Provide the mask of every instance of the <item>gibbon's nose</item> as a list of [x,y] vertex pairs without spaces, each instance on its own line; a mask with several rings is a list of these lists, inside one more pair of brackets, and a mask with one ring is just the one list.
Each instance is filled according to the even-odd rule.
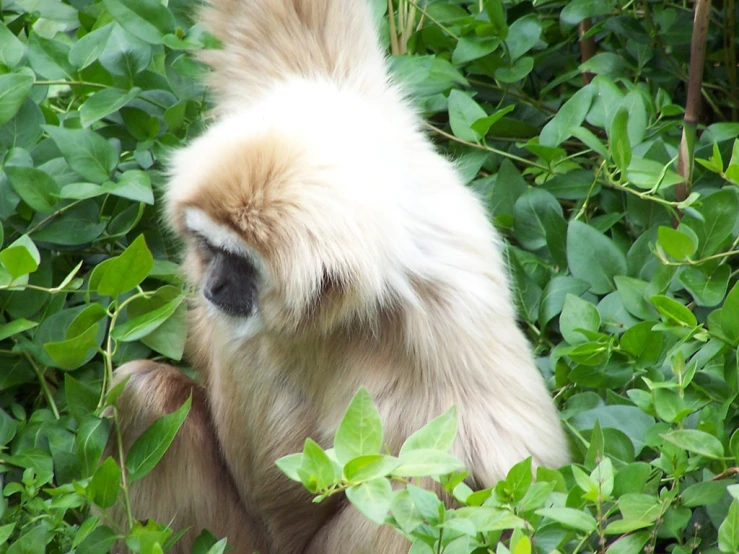
[[228,252],[218,252],[211,261],[207,269],[202,288],[203,294],[208,301],[221,310],[231,315],[243,317],[251,316],[254,310],[256,298],[258,274],[252,262],[245,258]]

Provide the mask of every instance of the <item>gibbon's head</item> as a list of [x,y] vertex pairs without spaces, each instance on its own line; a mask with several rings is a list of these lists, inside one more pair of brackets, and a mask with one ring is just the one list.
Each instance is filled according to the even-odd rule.
[[[187,242],[186,272],[208,305],[208,313],[215,319],[237,319],[253,330],[265,328],[282,333],[315,328],[324,332],[357,318],[373,319],[385,307],[416,302],[412,276],[422,274],[423,249],[414,230],[413,197],[407,186],[415,170],[398,144],[413,134],[402,131],[406,122],[393,120],[359,97],[328,85],[296,81],[274,92],[268,99],[243,111],[224,116],[188,146],[175,154],[167,191],[168,209],[172,225]],[[420,151],[430,152],[423,141],[418,139]]]

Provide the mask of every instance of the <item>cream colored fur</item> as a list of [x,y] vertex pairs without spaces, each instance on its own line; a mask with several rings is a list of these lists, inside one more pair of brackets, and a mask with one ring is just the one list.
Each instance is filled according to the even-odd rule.
[[[210,84],[216,95],[217,120],[204,134],[174,156],[167,193],[168,215],[175,230],[189,242],[185,271],[197,286],[207,263],[193,236],[196,231],[214,243],[258,261],[261,279],[256,316],[245,320],[222,314],[199,295],[193,307],[190,351],[208,397],[199,432],[213,435],[213,445],[182,432],[175,445],[178,453],[132,491],[137,516],[174,517],[174,527],[211,525],[213,531],[228,534],[237,552],[273,554],[406,553],[409,544],[390,530],[368,522],[343,500],[312,504],[307,493],[276,470],[275,459],[300,450],[307,436],[329,447],[339,420],[359,385],[368,388],[384,420],[387,446],[396,453],[406,436],[456,403],[459,410],[459,433],[453,451],[469,467],[471,485],[489,487],[515,463],[532,455],[536,464],[558,466],[568,459],[565,439],[550,398],[517,323],[499,239],[477,197],[463,185],[452,163],[439,155],[421,131],[419,118],[389,79],[365,0],[214,0],[202,18],[225,47],[205,56],[214,69]],[[143,362],[118,370],[137,375],[138,386],[129,386],[123,401],[155,413],[175,409],[169,391],[196,385],[162,367],[163,377]],[[229,519],[213,526],[208,506],[223,496],[213,480],[236,492]],[[223,465],[202,463],[209,457],[223,460]],[[197,466],[202,478],[186,477]]]

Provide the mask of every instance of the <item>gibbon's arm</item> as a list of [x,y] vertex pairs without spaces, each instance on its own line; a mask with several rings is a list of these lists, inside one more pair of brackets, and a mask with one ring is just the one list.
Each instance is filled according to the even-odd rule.
[[200,15],[207,29],[223,44],[223,50],[210,50],[202,54],[202,60],[213,68],[209,81],[210,88],[218,95],[217,111],[221,113],[243,109],[258,99],[267,90],[277,82],[296,77],[311,78],[322,77],[339,84],[352,84],[368,93],[382,93],[386,87],[386,72],[383,53],[378,42],[367,0],[210,0]]

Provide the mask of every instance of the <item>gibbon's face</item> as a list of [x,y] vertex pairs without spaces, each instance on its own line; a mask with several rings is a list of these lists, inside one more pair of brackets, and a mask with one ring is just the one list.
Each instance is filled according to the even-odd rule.
[[264,329],[291,333],[307,329],[328,330],[352,317],[370,318],[377,310],[402,296],[413,296],[400,260],[410,245],[393,189],[393,178],[382,172],[384,163],[367,163],[375,143],[366,144],[344,135],[340,110],[335,121],[325,115],[337,111],[328,109],[321,116],[297,125],[300,118],[306,119],[304,107],[284,108],[290,104],[278,99],[279,113],[265,115],[265,107],[226,118],[175,155],[167,192],[169,216],[176,231],[186,239],[188,248],[184,266],[190,280],[198,286],[201,300],[207,303],[207,312],[214,320],[226,321],[243,335]]

